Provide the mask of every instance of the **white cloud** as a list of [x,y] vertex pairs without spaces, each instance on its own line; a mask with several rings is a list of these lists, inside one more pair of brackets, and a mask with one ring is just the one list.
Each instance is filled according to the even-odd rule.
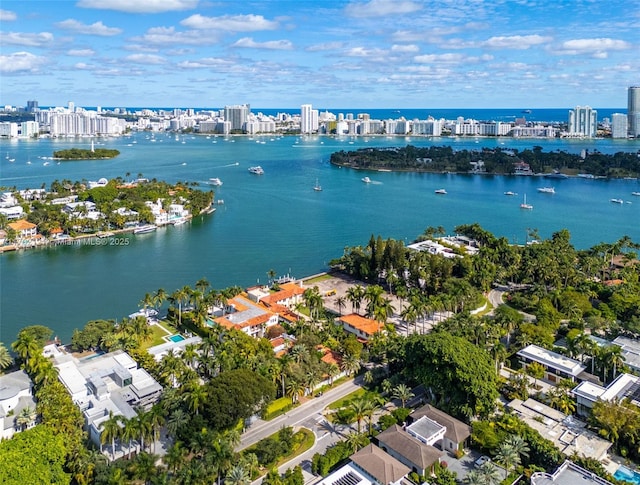
[[17,52],[7,55],[0,55],[0,72],[11,73],[25,71],[32,72],[37,71],[40,66],[44,65],[48,60],[44,57],[35,55],[28,52]]
[[51,43],[55,37],[50,32],[32,33],[2,32],[0,32],[0,44],[19,45],[23,46],[38,47]]
[[416,44],[400,45],[396,44],[391,47],[392,52],[407,53],[414,53],[419,52],[419,48]]
[[486,54],[478,57],[465,55],[456,53],[447,53],[443,54],[429,54],[417,56],[414,57],[414,61],[420,63],[450,64],[474,63],[484,61],[489,61],[493,59],[493,56]]
[[385,54],[385,51],[378,49],[368,49],[364,47],[353,47],[345,52],[344,55],[351,57],[359,57],[366,58],[375,57],[379,57]]
[[410,1],[382,0],[372,0],[366,3],[352,2],[344,9],[348,16],[361,18],[372,17],[379,17],[397,14],[406,14],[415,12],[423,8],[420,4]]
[[87,35],[108,36],[113,36],[121,33],[122,29],[114,27],[107,27],[100,21],[88,25],[73,19],[68,19],[56,24],[59,28]]
[[217,58],[203,58],[196,61],[185,61],[178,63],[178,67],[187,69],[196,68],[215,68],[228,67],[234,64],[227,59]]
[[107,10],[113,10],[131,13],[159,13],[163,12],[187,10],[195,8],[198,4],[198,0],[79,0],[77,6],[83,8],[87,8]]
[[626,41],[608,38],[593,38],[591,39],[575,39],[563,42],[556,48],[549,49],[554,53],[562,55],[589,55],[594,58],[601,59],[608,58],[608,51],[617,51],[631,49],[631,44]]
[[344,47],[344,42],[334,41],[336,42],[330,42],[308,46],[305,50],[308,52],[316,52],[325,51],[336,50],[340,49]]
[[263,49],[282,50],[289,50],[293,49],[293,45],[290,41],[286,40],[278,40],[262,42],[255,42],[251,37],[246,37],[240,39],[233,44],[232,47],[253,48]]
[[217,42],[218,38],[213,35],[204,35],[198,31],[190,31],[180,32],[176,31],[174,27],[155,27],[150,29],[141,37],[134,37],[133,41],[144,44],[161,45],[196,45],[200,46]]
[[167,61],[163,57],[159,55],[147,54],[132,54],[124,58],[126,60],[138,64],[147,64],[154,65],[163,64]]
[[67,55],[77,57],[90,57],[94,55],[95,53],[96,52],[91,49],[72,49],[68,51],[67,50]]
[[16,13],[11,11],[0,9],[0,21],[6,22],[9,21],[14,21],[18,18],[17,17]]
[[550,42],[553,38],[536,34],[534,35],[530,35],[522,36],[518,35],[512,36],[498,36],[492,37],[481,43],[481,47],[497,48],[528,49],[533,46]]
[[244,15],[213,17],[207,17],[199,14],[195,14],[181,21],[180,24],[186,27],[198,29],[220,30],[234,32],[244,32],[270,30],[275,30],[280,25],[276,22],[267,20],[261,15]]

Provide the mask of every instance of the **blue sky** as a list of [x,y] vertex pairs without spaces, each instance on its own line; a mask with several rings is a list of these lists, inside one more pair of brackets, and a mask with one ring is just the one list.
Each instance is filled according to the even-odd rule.
[[65,1],[3,0],[0,6],[0,105],[24,105],[33,98],[43,105],[63,105],[72,100],[77,106],[218,107],[249,102],[255,108],[296,108],[307,102],[319,108],[490,108],[494,107],[561,108],[588,105],[595,107],[626,107],[627,86],[640,84],[640,0],[364,0],[343,1],[287,0],[274,1],[152,0],[87,0]]

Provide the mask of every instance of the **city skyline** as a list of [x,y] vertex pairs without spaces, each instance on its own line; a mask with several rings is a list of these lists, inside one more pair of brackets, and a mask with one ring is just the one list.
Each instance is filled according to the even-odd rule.
[[554,108],[587,105],[597,108],[627,106],[627,87],[638,84],[640,37],[640,2],[577,2],[528,1],[485,2],[469,0],[432,3],[414,0],[341,1],[325,6],[287,0],[250,3],[200,0],[88,0],[45,2],[22,2],[6,0],[0,11],[0,30],[2,90],[0,104],[23,106],[28,99],[38,99],[40,105],[61,105],[72,99],[80,106],[159,106],[212,107],[245,103],[264,108],[294,108],[307,103],[318,109],[351,108]]

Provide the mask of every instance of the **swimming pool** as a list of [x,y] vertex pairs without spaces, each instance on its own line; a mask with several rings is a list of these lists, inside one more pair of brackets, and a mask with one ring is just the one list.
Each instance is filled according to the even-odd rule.
[[169,337],[167,338],[173,342],[179,342],[185,340],[185,339],[186,338],[179,334],[176,334]]
[[616,471],[613,476],[618,480],[624,481],[638,485],[640,485],[640,474],[624,466],[620,466]]

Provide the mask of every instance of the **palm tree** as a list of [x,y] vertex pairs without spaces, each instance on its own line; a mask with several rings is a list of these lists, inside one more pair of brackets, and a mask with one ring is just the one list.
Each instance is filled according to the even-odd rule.
[[189,409],[197,415],[198,415],[200,410],[203,406],[206,401],[207,397],[207,393],[205,387],[201,385],[197,382],[194,382],[185,389],[184,399]]
[[369,409],[371,405],[369,400],[361,397],[354,399],[350,402],[348,407],[354,414],[357,424],[357,434],[361,434],[361,423],[363,419],[367,416]]
[[160,404],[156,402],[151,408],[148,412],[150,416],[149,420],[152,429],[153,447],[153,451],[156,452],[156,444],[160,437],[160,431],[165,422],[164,412]]
[[349,433],[345,440],[349,449],[354,453],[356,452],[366,444],[367,439],[365,435],[361,433]]
[[361,303],[364,297],[365,293],[365,289],[360,285],[356,285],[347,289],[346,294],[347,299],[352,303],[352,312],[359,313]]
[[297,403],[300,396],[304,394],[305,388],[304,384],[294,379],[290,379],[286,387],[286,395],[292,399],[293,404]]
[[478,467],[478,471],[481,477],[482,483],[486,485],[496,485],[500,483],[502,479],[501,473],[497,467],[490,461],[487,461]]
[[336,363],[332,363],[327,366],[326,372],[329,378],[329,386],[333,385],[333,381],[335,377],[336,376],[340,373],[340,369],[338,365]]
[[21,427],[22,431],[26,430],[36,419],[36,412],[28,406],[23,408],[20,412],[16,418],[16,423]]
[[508,437],[505,441],[507,443],[522,457],[529,457],[529,453],[530,449],[528,444],[526,440],[519,435],[514,434]]
[[167,451],[167,452],[163,458],[163,460],[167,466],[172,472],[174,475],[186,462],[188,452],[183,446],[182,441],[176,441]]
[[152,478],[158,474],[158,470],[155,464],[158,458],[156,455],[150,454],[142,451],[135,459],[132,465],[131,469],[133,472],[133,477],[144,481],[145,484],[149,482]]
[[506,441],[501,444],[495,457],[497,463],[502,465],[505,469],[508,476],[512,468],[517,467],[520,463],[520,456],[517,450]]
[[137,426],[137,422],[136,418],[130,419],[123,418],[123,427],[121,431],[121,439],[128,442],[128,459],[131,459],[132,446],[132,442],[138,434]]
[[339,311],[340,316],[342,316],[342,310],[344,306],[345,308],[347,301],[348,301],[346,296],[342,295],[336,298],[335,302],[338,308],[338,313]]
[[107,442],[111,441],[111,448],[112,460],[115,460],[115,440],[121,436],[121,427],[120,425],[122,416],[118,415],[114,415],[112,411],[109,411],[109,418],[100,424],[100,428],[102,431],[100,436],[101,450],[102,452],[102,445]]
[[30,358],[37,354],[41,353],[41,347],[33,335],[24,332],[19,335],[18,339],[12,344],[12,348],[23,362],[27,362]]
[[178,430],[188,423],[190,418],[188,414],[183,410],[178,408],[168,417],[166,427],[167,425],[167,430],[171,436],[175,437]]
[[403,383],[396,386],[393,390],[392,398],[401,400],[402,408],[404,408],[406,401],[414,397],[414,394],[409,387]]
[[352,375],[358,372],[361,366],[360,360],[356,357],[350,354],[348,354],[343,356],[343,359],[341,364],[342,370],[344,370],[348,375]]
[[251,478],[249,473],[245,466],[239,463],[231,468],[228,472],[224,482],[227,485],[249,485],[251,482]]
[[543,365],[538,362],[531,362],[526,368],[526,374],[534,378],[534,387],[537,388],[537,379],[543,378],[545,374],[545,370]]
[[131,419],[136,419],[136,427],[138,431],[140,439],[140,450],[144,452],[145,446],[144,447],[145,439],[149,439],[152,435],[152,421],[150,413],[141,408],[140,408],[136,410],[137,412],[137,416]]
[[0,341],[0,370],[2,370],[8,368],[13,362],[13,360],[7,348]]

